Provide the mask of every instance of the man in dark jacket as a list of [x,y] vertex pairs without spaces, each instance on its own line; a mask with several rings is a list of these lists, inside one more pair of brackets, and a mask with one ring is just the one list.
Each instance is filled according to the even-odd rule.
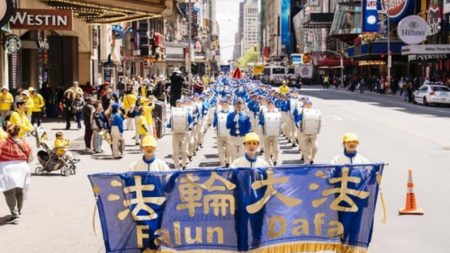
[[85,127],[85,133],[84,138],[86,149],[87,152],[91,152],[92,144],[92,137],[93,133],[92,128],[91,116],[95,110],[93,106],[93,102],[91,97],[88,97],[84,100],[86,100],[85,106],[82,109],[82,115]]
[[181,93],[184,80],[184,78],[181,72],[179,69],[175,69],[170,78],[171,83],[170,96],[170,103],[172,107],[175,107],[176,105],[176,101],[181,98]]

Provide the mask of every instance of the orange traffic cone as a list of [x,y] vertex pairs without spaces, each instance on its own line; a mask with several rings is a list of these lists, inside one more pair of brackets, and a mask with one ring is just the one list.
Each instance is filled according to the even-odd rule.
[[399,209],[399,215],[422,215],[424,214],[423,209],[419,208],[417,208],[415,195],[414,190],[414,186],[412,178],[412,171],[410,168],[408,171],[408,176],[407,191],[405,208],[401,209]]

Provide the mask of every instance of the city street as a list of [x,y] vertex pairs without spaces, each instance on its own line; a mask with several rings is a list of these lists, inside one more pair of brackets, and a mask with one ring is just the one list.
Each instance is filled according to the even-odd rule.
[[[372,161],[390,163],[385,169],[382,184],[387,206],[387,224],[382,224],[381,200],[378,200],[372,243],[369,249],[371,253],[400,252],[420,253],[425,252],[447,252],[450,245],[447,232],[450,223],[446,217],[450,208],[450,203],[446,194],[450,192],[450,184],[446,181],[450,176],[449,166],[450,162],[450,107],[427,107],[404,103],[399,98],[356,94],[341,90],[312,88],[305,87],[301,93],[312,97],[313,106],[321,110],[323,117],[322,129],[317,141],[319,149],[315,163],[328,163],[334,155],[342,151],[341,139],[344,132],[353,131],[359,135],[361,142],[360,152]],[[83,131],[78,130],[65,131],[66,137],[74,141],[70,149],[81,159],[76,176],[63,177],[58,173],[42,176],[32,176],[29,198],[25,203],[20,225],[0,225],[0,238],[1,252],[15,253],[28,252],[104,252],[104,247],[97,213],[94,226],[93,220],[95,201],[87,176],[92,173],[111,172],[124,172],[132,162],[140,157],[138,148],[131,139],[134,133],[130,131],[126,132],[126,150],[124,158],[120,160],[113,160],[110,154],[110,150],[104,142],[103,148],[106,152],[101,155],[84,155]],[[425,216],[397,216],[398,209],[404,205],[405,200],[407,173],[407,169],[413,169],[415,188],[418,204],[425,212]],[[205,167],[218,165],[214,139],[214,131],[210,128],[207,133],[204,146],[188,167]],[[298,150],[281,140],[281,164],[296,164],[300,158]],[[158,141],[157,156],[171,164],[171,136],[167,135]],[[49,139],[53,140],[55,132],[63,128],[64,122],[43,123],[49,134]],[[5,219],[9,212],[1,195],[0,200],[0,219]],[[36,158],[32,164],[33,171],[38,163]],[[35,145],[33,137],[28,137],[29,143]]]

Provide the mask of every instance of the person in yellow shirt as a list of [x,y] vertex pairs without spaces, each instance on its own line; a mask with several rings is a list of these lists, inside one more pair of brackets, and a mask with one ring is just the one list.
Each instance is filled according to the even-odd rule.
[[[145,108],[141,107],[139,111],[139,115],[137,121],[137,131],[139,135],[139,140],[140,138],[141,143],[145,136],[147,136],[149,133],[148,124],[147,120],[145,116]],[[141,145],[141,149],[142,151],[142,147]]]
[[38,94],[35,88],[31,87],[30,86],[29,91],[31,96],[30,96],[33,102],[33,104],[31,122],[33,125],[36,124],[39,126],[41,125],[41,120],[43,107],[45,106],[45,102],[42,96],[43,95]]
[[57,170],[63,166],[64,166],[64,162],[65,161],[73,160],[73,156],[71,152],[66,150],[66,148],[68,148],[70,144],[70,140],[66,139],[64,139],[64,136],[62,132],[57,132],[55,135],[56,138],[54,142],[54,148],[53,148],[56,155],[60,158],[64,159],[65,160],[63,161],[59,161],[57,166],[58,166]]
[[154,137],[154,121],[152,115],[152,111],[154,110],[155,106],[154,102],[154,98],[155,97],[151,96],[147,99],[141,99],[141,104],[142,104],[141,108],[144,109],[144,115],[146,119],[148,126],[147,124],[148,133],[152,136]]
[[0,141],[3,140],[7,139],[8,135],[8,133],[2,129],[4,128],[2,127],[0,127]]
[[30,91],[26,90],[22,92],[22,99],[25,103],[25,111],[28,119],[31,123],[32,108],[33,110],[34,104],[34,103],[30,96],[29,92]]
[[123,109],[125,110],[127,118],[126,123],[126,130],[132,130],[134,129],[135,117],[135,107],[137,99],[137,97],[131,90],[127,90],[123,98]]
[[282,95],[287,95],[289,92],[289,88],[287,84],[287,82],[285,79],[282,83],[282,84],[279,89],[279,93]]
[[20,127],[19,138],[24,138],[25,134],[28,132],[34,131],[34,128],[30,122],[26,114],[26,105],[25,101],[18,101],[16,104],[17,107],[17,111],[12,112],[11,114],[9,123],[12,124],[18,125]]
[[3,126],[6,126],[6,124],[5,120],[7,116],[8,115],[9,115],[11,111],[11,107],[14,102],[14,99],[12,95],[9,91],[9,89],[7,86],[3,86],[1,89],[0,96],[0,114],[2,121]]

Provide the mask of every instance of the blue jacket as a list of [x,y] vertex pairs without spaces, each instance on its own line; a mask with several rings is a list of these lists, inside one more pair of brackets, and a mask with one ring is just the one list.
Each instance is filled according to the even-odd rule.
[[117,126],[119,129],[120,133],[123,133],[124,132],[123,125],[123,119],[120,113],[116,113],[112,116],[111,125],[112,126]]
[[[252,131],[251,123],[250,118],[247,114],[241,112],[239,118],[238,122],[239,128],[239,136],[243,137],[244,136],[248,133]],[[228,115],[227,119],[226,126],[230,131],[230,135],[233,136],[237,136],[236,133],[236,121],[234,121],[235,117],[237,113],[233,112]]]

